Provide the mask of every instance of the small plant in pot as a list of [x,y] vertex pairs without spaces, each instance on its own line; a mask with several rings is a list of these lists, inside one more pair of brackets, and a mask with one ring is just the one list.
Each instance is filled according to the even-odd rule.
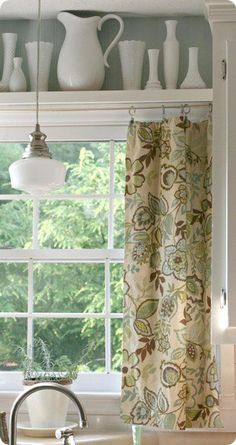
[[[77,365],[72,365],[67,356],[61,356],[59,361],[53,361],[51,355],[45,342],[39,337],[34,343],[34,352],[37,351],[38,360],[36,361],[31,358],[25,351],[21,350],[23,357],[22,363],[24,376],[23,381],[24,389],[28,389],[32,384],[47,382],[51,382],[70,386],[77,376]],[[29,415],[30,424],[31,428],[57,428],[65,426],[67,411],[68,409],[69,399],[61,393],[46,389],[32,394],[26,399]]]

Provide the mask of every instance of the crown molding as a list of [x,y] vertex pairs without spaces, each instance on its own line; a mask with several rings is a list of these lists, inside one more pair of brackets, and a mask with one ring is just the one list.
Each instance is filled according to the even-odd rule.
[[205,14],[208,21],[212,23],[215,22],[236,22],[236,8],[233,2],[229,0],[205,0]]

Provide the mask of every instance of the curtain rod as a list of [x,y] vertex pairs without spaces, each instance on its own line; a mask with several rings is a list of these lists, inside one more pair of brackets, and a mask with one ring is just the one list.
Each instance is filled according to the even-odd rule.
[[[200,108],[207,107],[212,110],[213,107],[212,102],[196,103],[183,103],[179,104],[179,103],[167,105],[163,102],[158,105],[139,106],[130,106],[129,110],[139,110],[158,109],[163,109],[163,107],[166,109],[170,109],[175,108],[173,109],[191,108]],[[123,108],[126,109],[128,108]]]

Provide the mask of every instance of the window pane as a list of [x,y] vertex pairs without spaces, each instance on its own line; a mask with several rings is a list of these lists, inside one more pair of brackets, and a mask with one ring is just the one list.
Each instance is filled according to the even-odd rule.
[[21,159],[24,148],[26,144],[12,143],[1,143],[0,146],[0,194],[17,194],[22,193],[11,188],[10,178],[8,169],[11,163],[19,159]]
[[24,312],[27,310],[28,284],[28,268],[27,264],[21,263],[0,263],[0,312]]
[[40,203],[40,216],[39,239],[40,247],[66,249],[71,248],[107,248],[107,238],[108,202],[104,199],[99,200],[73,201],[46,201]]
[[80,263],[76,264],[54,263],[39,263],[34,265],[34,310],[38,312],[104,312],[104,289],[105,287],[104,264],[84,264]]
[[115,176],[114,174],[115,182],[115,192],[118,193],[124,193],[125,187],[125,164],[126,146],[126,142],[117,142],[115,145]]
[[26,349],[27,327],[27,320],[23,318],[15,319],[0,318],[0,332],[5,334],[0,336],[0,370],[3,371],[19,370],[21,367],[21,362],[22,356],[20,352],[20,348]]
[[51,354],[53,360],[59,361],[61,359],[65,360],[65,356],[70,360],[72,364],[78,364],[80,371],[92,371],[103,372],[105,368],[105,335],[104,320],[96,319],[40,319],[34,321],[34,330],[35,338],[39,337],[45,341]]
[[87,193],[97,193],[101,194],[108,193],[109,187],[109,142],[89,142],[77,143],[69,142],[71,143],[57,144],[50,144],[50,151],[53,155],[54,158],[65,162],[67,170],[66,186],[60,191],[67,193],[76,193],[80,194]]
[[117,248],[124,248],[124,200],[120,200],[116,199],[114,203],[114,247]]
[[111,306],[111,311],[114,312],[122,312],[123,308],[123,264],[121,263],[114,263],[110,264],[110,284]]
[[122,319],[112,319],[111,322],[112,342],[112,370],[115,371],[120,371],[121,369],[121,365],[122,357],[121,353],[122,349],[122,332],[123,334],[122,325]]
[[0,201],[0,248],[32,248],[32,205],[31,201]]

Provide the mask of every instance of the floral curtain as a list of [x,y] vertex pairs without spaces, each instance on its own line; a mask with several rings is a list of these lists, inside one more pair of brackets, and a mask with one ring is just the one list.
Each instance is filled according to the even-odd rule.
[[211,122],[207,120],[196,124],[178,117],[167,121],[142,123],[138,122],[130,124],[127,146],[126,169],[125,225],[126,229],[125,254],[125,266],[124,325],[121,416],[124,422],[136,425],[146,425],[169,429],[178,429],[221,426],[218,397],[218,381],[215,359],[210,342],[211,295],[211,236],[212,232],[211,153]]

